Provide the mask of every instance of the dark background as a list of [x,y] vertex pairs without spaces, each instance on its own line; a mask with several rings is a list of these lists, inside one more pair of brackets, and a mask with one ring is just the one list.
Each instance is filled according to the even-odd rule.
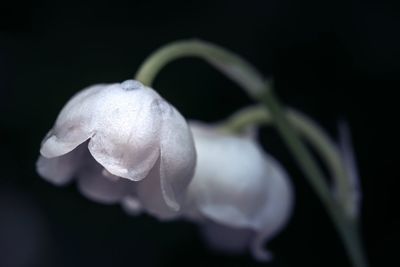
[[[203,244],[194,226],[183,222],[161,223],[148,216],[129,217],[117,206],[106,206],[91,202],[79,194],[73,184],[64,188],[54,187],[40,178],[34,170],[41,139],[52,125],[60,109],[72,94],[86,86],[97,83],[122,81],[132,77],[140,64],[152,51],[164,44],[179,39],[196,37],[222,45],[245,57],[275,82],[276,92],[284,103],[301,110],[317,120],[335,139],[338,119],[346,119],[351,127],[361,176],[364,199],[361,222],[365,246],[372,266],[395,266],[400,224],[395,182],[399,178],[398,165],[398,103],[397,92],[400,87],[400,7],[392,1],[291,1],[287,0],[243,1],[128,1],[52,1],[28,2],[14,1],[12,5],[0,3],[0,267],[41,266],[260,266],[248,256],[228,257],[210,252]],[[261,134],[263,146],[287,166],[296,189],[296,208],[288,226],[269,246],[277,257],[266,266],[349,266],[345,253],[330,220],[276,133],[266,127]],[[242,106],[252,103],[243,91],[201,60],[185,59],[169,65],[158,77],[154,87],[187,117],[207,121],[220,120]]]

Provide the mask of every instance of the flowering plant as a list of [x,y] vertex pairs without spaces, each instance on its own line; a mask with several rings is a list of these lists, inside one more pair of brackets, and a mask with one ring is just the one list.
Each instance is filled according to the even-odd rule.
[[[263,260],[271,259],[269,253],[263,249],[264,241],[268,240],[282,229],[291,214],[293,199],[291,185],[286,171],[274,158],[263,151],[254,136],[242,133],[261,124],[271,124],[276,127],[331,217],[343,241],[354,266],[362,267],[367,265],[357,228],[361,193],[348,133],[345,127],[341,127],[343,144],[340,149],[317,124],[303,114],[295,110],[283,107],[275,95],[272,87],[255,68],[242,58],[220,47],[204,42],[194,40],[173,43],[161,48],[148,58],[140,68],[134,79],[118,84],[92,86],[78,93],[65,106],[58,117],[55,124],[43,141],[37,167],[39,174],[55,184],[61,185],[76,177],[82,193],[92,199],[105,203],[121,203],[131,215],[144,210],[160,219],[185,218],[202,226],[205,237],[212,247],[226,251],[242,251],[249,247],[256,259]],[[199,57],[210,63],[243,88],[259,104],[239,111],[221,124],[209,126],[191,122],[190,129],[179,112],[149,87],[159,71],[172,60],[189,56]],[[327,166],[332,180],[331,186],[310,151],[306,143],[312,146]]]

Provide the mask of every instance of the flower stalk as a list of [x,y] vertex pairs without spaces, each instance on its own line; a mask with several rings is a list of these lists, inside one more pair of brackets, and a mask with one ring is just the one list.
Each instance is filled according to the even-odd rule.
[[[357,228],[357,221],[350,217],[346,210],[348,199],[348,179],[343,172],[342,163],[332,148],[332,146],[316,127],[310,124],[308,120],[295,112],[287,112],[278,100],[269,84],[253,66],[237,55],[213,44],[195,40],[175,42],[162,47],[151,55],[142,65],[134,78],[149,86],[150,86],[161,69],[172,61],[185,57],[196,57],[204,59],[246,90],[249,95],[255,100],[262,103],[264,107],[268,112],[268,117],[259,110],[248,117],[241,117],[240,120],[231,122],[231,126],[235,128],[250,121],[259,122],[270,120],[275,125],[295,159],[304,173],[308,181],[326,208],[340,235],[353,265],[357,267],[364,267],[368,266],[361,244],[360,238]],[[301,138],[300,132],[318,150],[336,178],[337,197],[334,197],[323,172]]]
[[151,86],[156,76],[167,64],[180,58],[193,57],[201,58],[215,67],[223,73],[229,78],[247,90],[247,91],[253,98],[258,99],[264,94],[265,86],[265,82],[261,75],[253,66],[249,64],[242,58],[224,49],[213,44],[197,40],[191,40],[187,41],[179,41],[168,44],[162,47],[148,57],[140,67],[134,78],[147,86]]

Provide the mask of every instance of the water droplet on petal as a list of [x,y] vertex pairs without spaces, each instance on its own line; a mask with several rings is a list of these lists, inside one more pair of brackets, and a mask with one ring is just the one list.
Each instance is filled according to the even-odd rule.
[[143,87],[143,83],[142,85],[139,81],[133,80],[127,80],[123,82],[122,81],[121,86],[122,88],[127,91],[139,89]]

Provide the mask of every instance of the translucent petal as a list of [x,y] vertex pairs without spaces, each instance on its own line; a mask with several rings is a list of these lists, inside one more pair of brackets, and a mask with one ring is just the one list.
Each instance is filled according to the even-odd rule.
[[95,131],[89,143],[89,149],[94,158],[106,168],[111,173],[118,176],[137,181],[143,179],[151,169],[158,158],[160,153],[159,149],[161,117],[158,109],[157,102],[160,97],[152,90],[144,87],[131,91],[122,90],[119,86],[110,86],[107,94],[103,101],[99,102],[96,108],[102,116],[98,118]]
[[81,169],[77,175],[78,180],[77,183],[79,189],[82,194],[91,200],[105,204],[112,204],[117,203],[121,200],[130,192],[130,188],[133,186],[131,181],[121,178],[113,177],[108,174],[106,176],[103,167],[99,164],[92,158],[88,158],[86,163]]
[[161,187],[163,195],[168,206],[175,210],[179,210],[181,205],[184,200],[184,196],[189,184],[192,180],[196,163],[196,154],[192,134],[185,120],[175,108],[160,101],[159,103],[159,107],[161,111],[163,120],[160,136],[160,146],[161,152],[160,165]]
[[93,112],[92,99],[96,100],[95,96],[104,89],[105,85],[94,85],[81,91],[72,97],[62,109],[54,125],[42,142],[40,153],[47,158],[51,158],[63,155],[71,151],[90,137],[93,130]]
[[46,158],[40,155],[36,165],[37,171],[40,175],[42,177],[48,181],[56,185],[62,185],[68,183],[73,177],[80,166],[81,161],[84,155],[84,150],[87,149],[83,146],[80,146],[79,148],[64,155],[58,157],[52,158]]
[[145,211],[161,220],[165,220],[174,218],[178,215],[177,211],[173,210],[170,206],[168,206],[165,200],[164,195],[161,188],[160,171],[160,160],[158,160],[149,174],[146,178],[138,182],[137,183],[137,193],[138,199],[142,207]]

